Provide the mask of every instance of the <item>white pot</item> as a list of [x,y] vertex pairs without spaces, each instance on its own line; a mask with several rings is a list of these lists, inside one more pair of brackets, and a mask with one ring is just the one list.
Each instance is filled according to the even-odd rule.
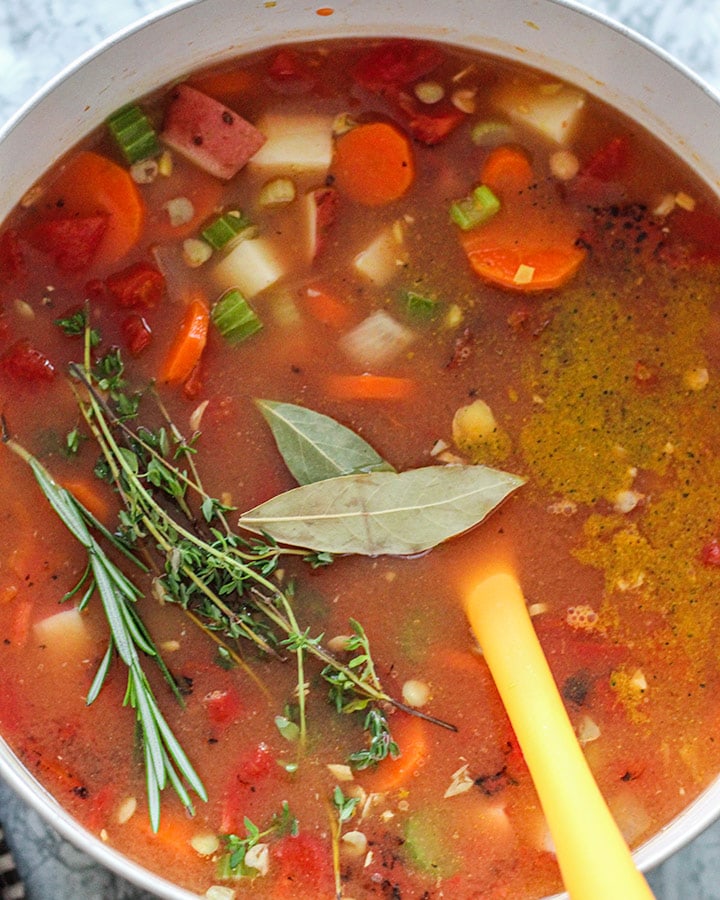
[[[701,175],[715,191],[720,183],[720,100],[681,66],[644,40],[602,17],[559,0],[332,0],[332,15],[318,15],[318,3],[288,0],[272,6],[260,0],[195,0],[152,16],[107,41],[64,73],[16,115],[0,133],[0,216],[2,220],[37,177],[84,135],[124,103],[195,68],[273,43],[355,35],[373,36],[394,35],[440,40],[461,44],[544,69],[574,83],[614,105],[652,131]],[[104,865],[147,890],[170,900],[189,900],[193,895],[128,861],[81,828],[27,772],[0,738],[0,774],[65,837],[80,847]],[[720,779],[701,795],[681,816],[637,851],[636,861],[643,870],[656,865],[700,833],[720,813]]]

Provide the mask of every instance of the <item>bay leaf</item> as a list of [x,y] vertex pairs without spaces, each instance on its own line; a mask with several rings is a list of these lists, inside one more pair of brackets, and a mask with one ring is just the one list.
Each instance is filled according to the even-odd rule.
[[479,524],[507,497],[524,483],[523,478],[482,465],[438,465],[400,472],[378,472],[337,477],[299,487],[279,495],[243,514],[238,523],[241,528],[258,533],[266,533],[282,544],[332,554],[391,555],[409,555],[424,551]]
[[393,467],[380,456],[370,445],[354,432],[328,416],[295,404],[256,398],[255,403],[269,425],[284,461],[293,476],[299,484],[305,485],[339,476],[377,471],[394,471]]

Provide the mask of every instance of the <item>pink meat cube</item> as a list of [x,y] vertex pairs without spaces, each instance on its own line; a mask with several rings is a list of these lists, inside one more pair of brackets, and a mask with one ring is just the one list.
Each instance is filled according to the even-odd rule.
[[166,111],[161,138],[166,144],[192,161],[212,175],[225,180],[232,178],[247,162],[265,142],[265,138],[261,132],[241,116],[218,101],[186,84],[179,84],[172,89]]

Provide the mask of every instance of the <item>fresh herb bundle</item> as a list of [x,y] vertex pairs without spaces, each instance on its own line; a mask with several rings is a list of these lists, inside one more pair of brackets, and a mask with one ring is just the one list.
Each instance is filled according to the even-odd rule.
[[[432,546],[478,523],[523,482],[519,478],[481,466],[437,466],[399,474],[356,434],[323,414],[290,404],[264,400],[257,401],[287,465],[301,486],[241,516],[238,523],[247,536],[229,526],[230,508],[206,493],[195,464],[198,434],[188,441],[176,428],[155,392],[127,393],[118,350],[93,360],[97,337],[84,318],[85,362],[70,365],[73,388],[85,425],[101,454],[95,473],[112,484],[121,500],[117,533],[111,533],[51,477],[50,473],[3,429],[3,442],[26,461],[55,512],[87,551],[88,567],[70,597],[83,591],[82,606],[97,592],[110,627],[110,643],[88,694],[88,704],[98,696],[116,654],[127,670],[126,703],[135,708],[145,764],[150,820],[156,830],[160,820],[160,793],[169,784],[192,812],[188,787],[205,800],[204,786],[163,717],[143,669],[145,657],[157,664],[180,702],[181,697],[136,609],[141,591],[107,553],[120,552],[131,566],[151,575],[154,595],[180,605],[193,622],[217,642],[224,659],[245,665],[238,642],[246,640],[263,653],[282,659],[292,653],[297,667],[297,723],[283,717],[286,733],[292,724],[301,750],[306,737],[305,670],[308,656],[320,662],[334,708],[342,714],[363,711],[369,746],[351,756],[350,763],[360,769],[399,753],[381,707],[391,705],[445,727],[452,727],[387,695],[377,675],[366,633],[353,619],[347,663],[336,656],[296,620],[292,588],[282,588],[275,574],[283,555],[299,556],[313,566],[330,564],[335,553],[407,553]],[[145,394],[153,395],[166,424],[155,431],[133,423]],[[347,537],[357,516],[365,518],[367,544],[350,546]],[[387,546],[379,545],[373,523],[403,537]],[[406,497],[410,478],[418,500],[411,509],[398,507],[398,491]],[[304,522],[303,535],[277,527],[279,520]],[[333,503],[342,494],[343,514],[332,515]],[[433,510],[443,510],[443,526],[436,525]],[[84,323],[72,323],[73,334]],[[77,433],[71,445],[80,446]]]

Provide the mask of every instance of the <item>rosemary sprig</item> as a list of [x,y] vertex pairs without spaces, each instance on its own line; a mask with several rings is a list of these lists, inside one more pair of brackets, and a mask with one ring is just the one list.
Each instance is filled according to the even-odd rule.
[[[156,661],[175,693],[176,687],[156,648],[138,615],[135,605],[141,595],[138,589],[107,555],[91,532],[87,522],[94,521],[68,491],[58,484],[40,462],[10,437],[4,420],[2,441],[29,465],[43,493],[62,522],[87,552],[88,565],[75,590],[87,582],[83,603],[95,592],[99,595],[110,629],[110,638],[107,650],[98,668],[86,700],[89,705],[96,699],[108,674],[114,653],[118,655],[127,669],[127,685],[124,703],[135,710],[141,738],[145,768],[150,820],[154,831],[160,826],[160,794],[169,783],[190,813],[194,812],[191,799],[183,781],[203,800],[207,799],[204,785],[162,714],[142,666],[140,653]],[[141,561],[135,558],[136,565],[145,568]]]

